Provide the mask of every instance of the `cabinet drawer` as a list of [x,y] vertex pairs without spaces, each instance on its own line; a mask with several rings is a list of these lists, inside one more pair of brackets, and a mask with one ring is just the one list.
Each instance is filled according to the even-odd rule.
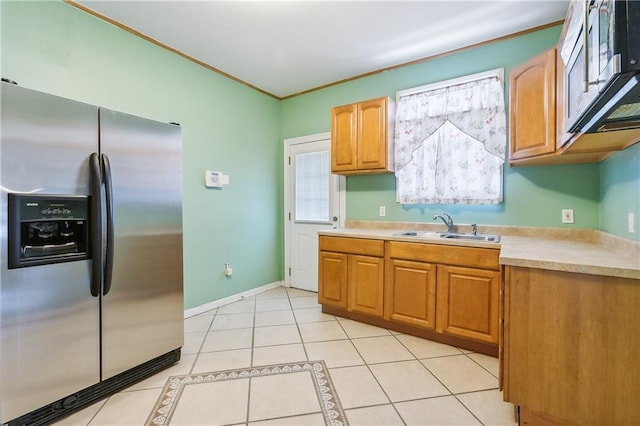
[[417,261],[450,265],[482,268],[486,269],[499,270],[499,250],[493,249],[445,245],[418,243],[411,243],[391,241],[387,243],[386,252],[388,258],[412,260]]
[[322,251],[327,251],[365,255],[371,256],[384,257],[384,241],[382,240],[355,238],[341,237],[319,236],[319,249]]

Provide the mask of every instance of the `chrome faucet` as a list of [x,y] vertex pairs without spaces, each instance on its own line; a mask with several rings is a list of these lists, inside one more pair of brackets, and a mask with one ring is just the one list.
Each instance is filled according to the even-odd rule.
[[443,212],[442,214],[438,214],[433,216],[433,220],[441,219],[447,227],[447,232],[449,233],[453,233],[454,231],[454,225],[453,220],[449,214]]

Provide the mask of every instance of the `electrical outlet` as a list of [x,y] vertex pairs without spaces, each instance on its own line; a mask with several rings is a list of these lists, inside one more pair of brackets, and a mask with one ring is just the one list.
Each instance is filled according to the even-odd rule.
[[635,233],[635,215],[633,212],[629,212],[631,213],[628,213],[628,232],[631,233]]
[[574,223],[574,210],[572,209],[562,209],[562,223],[567,223],[571,224]]
[[386,206],[379,206],[379,216],[382,217],[386,216]]

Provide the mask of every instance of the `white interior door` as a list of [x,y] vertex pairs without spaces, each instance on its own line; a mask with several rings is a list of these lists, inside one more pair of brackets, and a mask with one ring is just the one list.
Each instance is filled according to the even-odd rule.
[[344,177],[331,174],[330,133],[307,137],[286,140],[285,159],[285,213],[286,217],[285,248],[285,284],[288,286],[318,292],[318,231],[344,225]]

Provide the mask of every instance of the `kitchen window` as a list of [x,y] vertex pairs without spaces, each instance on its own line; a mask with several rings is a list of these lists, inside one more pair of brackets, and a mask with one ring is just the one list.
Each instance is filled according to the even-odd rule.
[[396,200],[403,204],[496,204],[502,202],[502,170],[505,159],[506,141],[506,117],[504,103],[503,70],[499,69],[402,91],[397,93],[397,105],[395,135]]

